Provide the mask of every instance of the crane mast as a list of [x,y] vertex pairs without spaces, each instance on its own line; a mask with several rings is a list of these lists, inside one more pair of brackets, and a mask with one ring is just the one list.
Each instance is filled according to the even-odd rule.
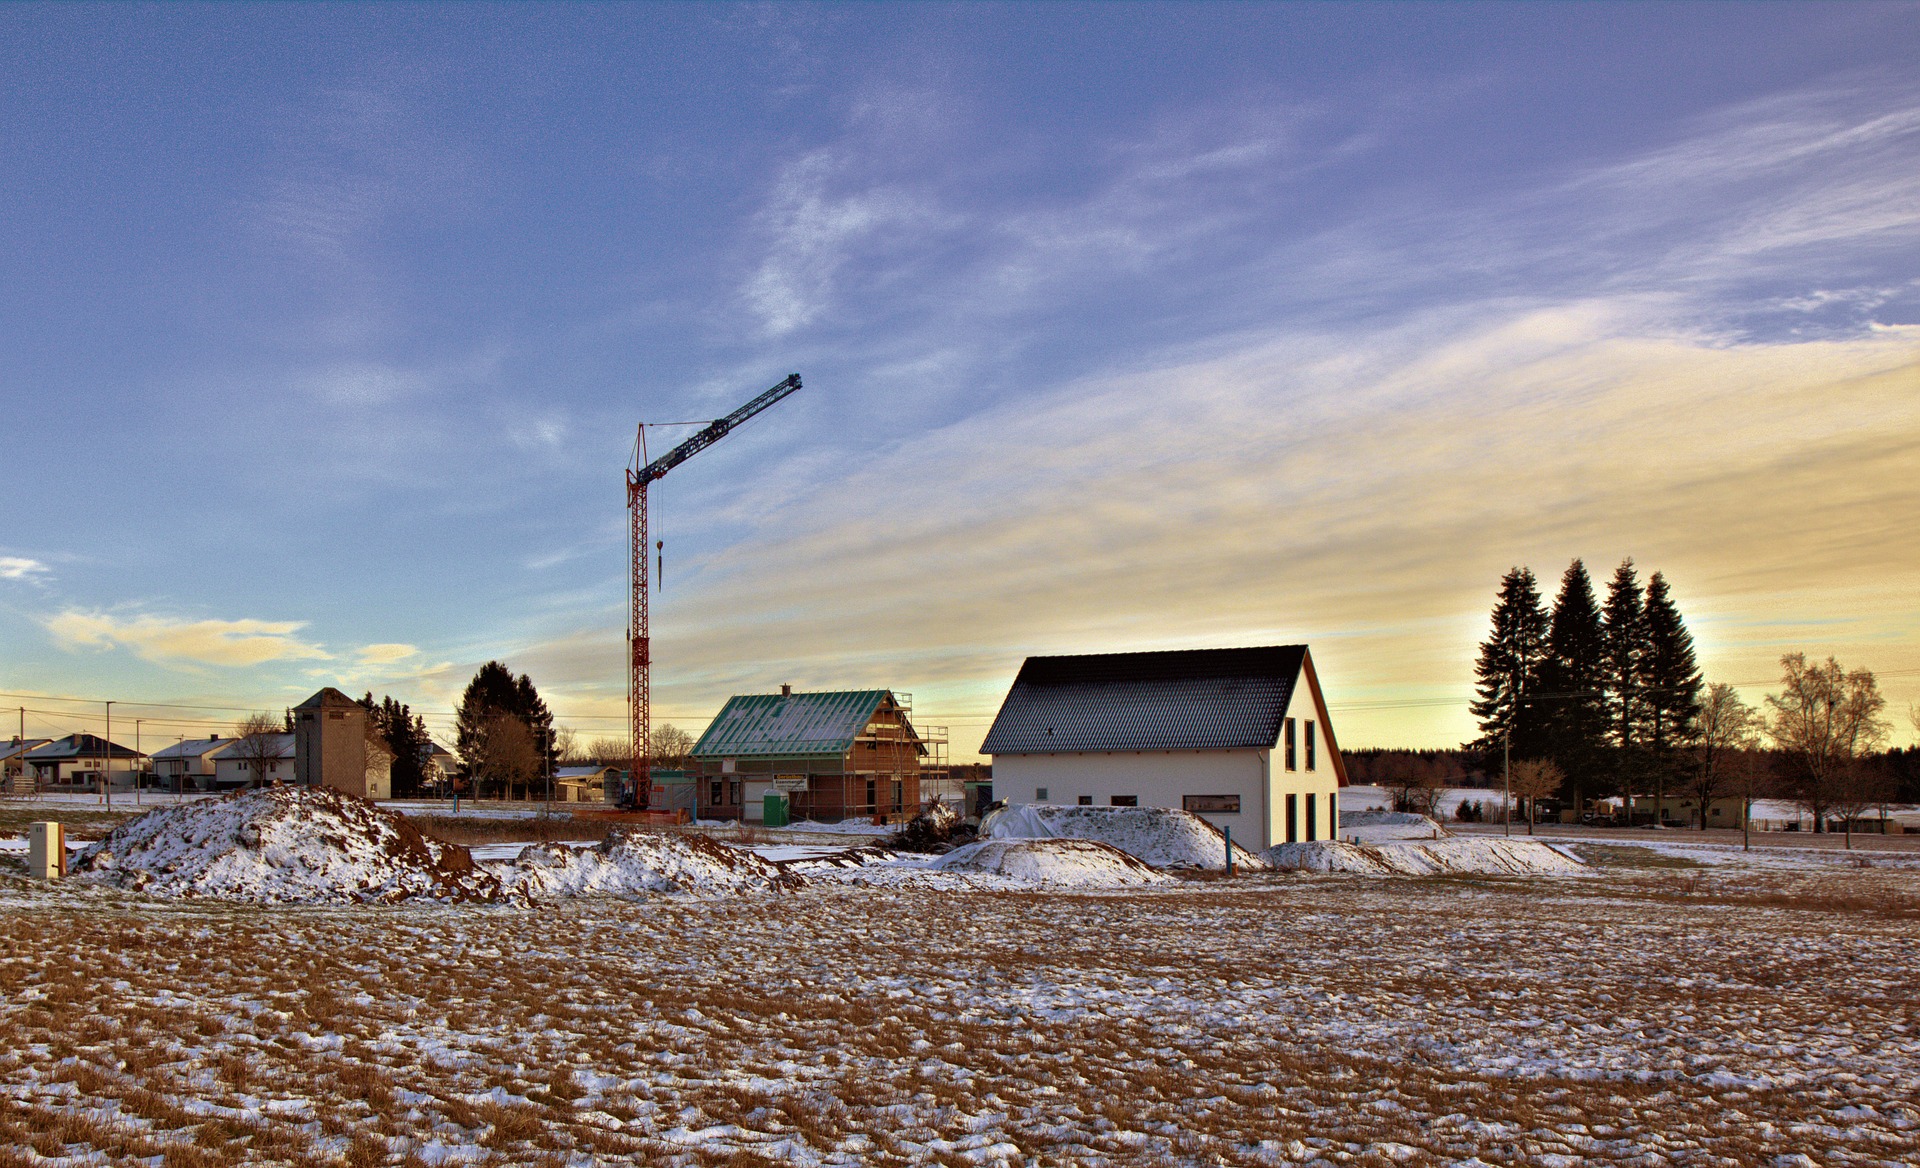
[[630,528],[631,567],[630,578],[630,649],[629,703],[634,807],[644,810],[650,806],[652,765],[650,731],[651,715],[648,543],[648,486],[688,459],[722,439],[735,428],[801,388],[800,375],[794,373],[724,417],[713,421],[664,455],[642,466],[638,458],[645,450],[644,440],[636,441],[636,460],[626,473]]

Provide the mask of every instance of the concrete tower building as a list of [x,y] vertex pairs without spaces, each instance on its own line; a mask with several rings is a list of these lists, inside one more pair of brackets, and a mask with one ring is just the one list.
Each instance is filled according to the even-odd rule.
[[367,757],[367,710],[337,689],[328,686],[295,707],[295,782],[312,786],[327,786],[358,797],[369,797]]

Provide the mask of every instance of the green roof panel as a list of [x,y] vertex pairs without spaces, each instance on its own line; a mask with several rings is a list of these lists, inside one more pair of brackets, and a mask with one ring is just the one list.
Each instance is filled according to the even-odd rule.
[[694,747],[693,756],[704,758],[801,757],[837,757],[849,751],[888,692],[887,690],[733,696]]

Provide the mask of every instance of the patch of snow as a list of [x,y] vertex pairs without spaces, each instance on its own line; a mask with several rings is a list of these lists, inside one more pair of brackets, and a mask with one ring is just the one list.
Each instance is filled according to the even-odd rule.
[[589,896],[628,897],[645,893],[735,893],[801,887],[805,879],[785,872],[773,862],[742,848],[729,847],[698,834],[615,830],[599,845],[576,847],[555,843],[527,846],[511,864],[495,867],[506,889],[538,901]]
[[[981,833],[985,839],[1036,839],[1055,838],[1091,840],[1116,848],[1154,867],[1223,870],[1227,864],[1224,832],[1202,817],[1180,810],[1145,807],[1068,807],[1045,805],[1018,805],[1002,809],[982,822]],[[1249,870],[1263,870],[1267,865],[1240,844],[1234,844],[1235,866]]]
[[1028,839],[1024,838],[997,838],[984,840],[954,850],[926,865],[932,871],[996,874],[1038,886],[1092,888],[1132,887],[1166,882],[1171,879],[1134,856],[1105,843],[1077,838]]
[[1538,841],[1459,837],[1427,841],[1398,840],[1369,844],[1330,842],[1281,844],[1267,850],[1265,857],[1277,870],[1400,875],[1427,875],[1443,873],[1519,874],[1561,874],[1582,872],[1585,865],[1563,852]]
[[467,849],[425,837],[401,817],[365,801],[328,788],[273,787],[154,810],[123,825],[81,852],[72,866],[76,877],[164,897],[195,897],[261,903],[336,902],[390,902],[420,898],[467,901],[493,901],[501,896],[499,880],[475,866]]
[[1432,840],[1446,837],[1449,833],[1436,821],[1426,815],[1382,810],[1342,810],[1339,817],[1341,839],[1354,842],[1371,842],[1406,839]]

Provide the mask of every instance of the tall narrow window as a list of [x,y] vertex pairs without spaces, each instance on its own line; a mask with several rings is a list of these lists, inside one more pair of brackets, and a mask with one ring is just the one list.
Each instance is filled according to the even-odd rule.
[[1305,752],[1305,770],[1310,771],[1316,770],[1316,757],[1315,726],[1313,721],[1307,720],[1304,726]]
[[1289,718],[1284,721],[1284,766],[1287,771],[1296,771],[1296,719]]
[[1286,842],[1291,843],[1298,841],[1298,795],[1289,793],[1286,797]]
[[1339,840],[1339,825],[1338,794],[1336,792],[1328,794],[1328,818],[1329,822],[1328,839]]
[[1309,793],[1305,796],[1306,818],[1306,838],[1309,843],[1318,840],[1318,820],[1316,814],[1316,794]]

